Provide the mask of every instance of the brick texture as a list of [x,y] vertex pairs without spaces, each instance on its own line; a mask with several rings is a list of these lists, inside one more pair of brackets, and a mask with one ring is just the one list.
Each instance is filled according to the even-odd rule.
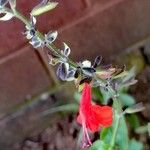
[[6,112],[12,108],[14,106],[22,102],[29,96],[31,96],[43,91],[51,83],[49,78],[38,59],[33,50],[29,46],[22,49],[10,56],[0,60],[0,109],[0,113],[2,113]]
[[[86,7],[86,2],[85,4],[84,0],[71,0],[73,1],[67,0],[55,0],[59,2],[59,4],[57,8],[56,8],[52,11],[44,14],[39,17],[38,18],[38,29],[39,29],[43,32],[47,32],[50,30],[57,29],[62,26],[69,22],[73,21]],[[14,19],[11,20],[6,22],[0,22],[0,57],[5,56],[16,50],[20,49],[27,41],[23,35],[22,34],[25,30],[24,26],[21,22],[14,18]],[[17,1],[18,5],[17,4],[19,12],[20,11],[28,17],[29,17],[30,12],[34,6],[36,6],[39,2],[39,0],[31,1],[23,0],[19,0],[21,1]]]
[[143,1],[137,0],[121,0],[108,7],[102,8],[98,4],[92,9],[96,12],[93,11],[87,16],[76,23],[76,24],[69,28],[64,28],[61,34],[61,39],[67,42],[72,49],[72,57],[78,61],[82,58],[93,58],[97,55],[102,55],[106,61],[109,56],[118,54],[118,52],[147,37],[150,35],[150,21],[149,17],[150,11],[149,6],[150,8],[150,1],[144,0]]
[[89,6],[93,6],[97,4],[105,6],[103,5],[108,4],[109,4],[109,3],[117,1],[118,0],[107,0],[109,1],[103,0],[87,0],[87,4],[88,2]]
[[[118,54],[128,47],[150,36],[150,21],[149,17],[150,11],[150,1],[146,0],[108,0],[110,1],[102,0],[55,0],[59,2],[57,9],[37,17],[38,21],[37,25],[38,29],[44,33],[48,32],[50,30],[59,29],[60,34],[59,38],[60,42],[64,41],[71,47],[72,51],[71,56],[74,60],[79,61],[82,59],[92,59],[98,55],[102,55],[106,61],[107,61],[110,56]],[[40,118],[40,114],[45,110],[58,104],[55,98],[50,98],[44,101],[43,100],[33,101],[31,105],[26,106],[19,108],[24,104],[26,104],[25,99],[28,97],[33,96],[42,92],[50,86],[52,82],[41,62],[41,59],[36,54],[30,46],[25,47],[22,49],[21,47],[27,43],[27,40],[23,37],[22,33],[24,30],[24,25],[14,18],[8,22],[0,22],[0,90],[0,119],[4,118],[0,122],[0,147],[4,150],[10,149],[16,142],[21,142],[24,138],[36,135],[49,125],[49,117],[44,117]],[[29,18],[29,13],[34,6],[39,3],[39,0],[31,1],[22,0],[17,1],[19,10]],[[65,95],[69,99],[64,89],[61,93],[57,92],[58,99],[64,99]],[[7,115],[13,111],[17,112],[10,115]],[[55,119],[55,116],[51,117]]]

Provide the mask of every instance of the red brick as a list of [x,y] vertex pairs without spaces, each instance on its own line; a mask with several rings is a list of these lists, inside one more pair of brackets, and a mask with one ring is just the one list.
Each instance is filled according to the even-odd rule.
[[103,6],[108,4],[111,3],[118,1],[119,0],[87,0],[87,2],[89,5],[90,6],[97,5],[95,4],[103,5]]
[[[44,14],[39,17],[39,23],[38,25],[40,30],[43,31],[47,32],[48,31],[51,29],[57,29],[77,19],[83,13],[86,8],[86,4],[85,0],[55,0],[59,2],[58,6],[52,11],[48,13]],[[45,23],[42,22],[45,21]]]
[[32,96],[41,92],[49,86],[51,82],[46,72],[40,62],[34,51],[28,46],[15,53],[12,55],[10,55],[4,59],[0,59],[0,94],[0,113],[3,113],[8,111],[14,106],[22,102],[30,95]]
[[64,41],[68,43],[72,50],[72,57],[76,60],[81,60],[81,58],[93,58],[97,55],[103,55],[105,60],[111,55],[117,54],[133,44],[138,41],[142,40],[150,35],[150,21],[149,17],[150,11],[150,1],[144,0],[143,1],[137,0],[123,0],[116,2],[112,5],[102,8],[101,5],[97,5],[92,9],[96,11],[92,11],[90,15],[83,18],[74,25],[70,26],[70,28],[66,28],[62,29],[61,37],[62,41]]
[[[84,1],[85,0],[71,0],[73,1],[67,0],[55,0],[59,2],[59,3],[58,7],[54,10],[50,12],[44,14],[39,17],[38,18],[38,27],[41,31],[46,32],[55,28],[56,29],[62,26],[68,22],[72,21],[74,19],[85,9],[86,5]],[[27,41],[23,35],[22,34],[25,30],[24,25],[19,21],[14,18],[14,19],[11,20],[6,22],[0,22],[0,57],[7,55],[12,52],[18,49],[27,42]],[[22,0],[17,2],[18,10],[22,12],[24,14],[29,17],[30,12],[34,6],[36,6],[39,2],[39,0],[33,1]]]
[[23,46],[26,41],[25,37],[23,36],[22,32],[26,31],[25,30],[22,24],[18,20],[12,19],[12,20],[5,22],[0,22],[0,42],[1,40],[0,45],[0,58],[5,56],[16,50],[17,50],[21,47]]

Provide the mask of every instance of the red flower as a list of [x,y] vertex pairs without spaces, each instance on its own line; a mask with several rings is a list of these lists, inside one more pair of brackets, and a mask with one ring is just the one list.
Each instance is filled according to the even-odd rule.
[[[112,123],[112,108],[108,106],[104,106],[94,105],[91,103],[91,87],[87,82],[86,84],[85,82],[84,87],[82,94],[82,97],[80,103],[80,105],[79,114],[77,118],[77,122],[81,124],[83,128],[83,147],[91,145],[91,142],[88,133],[87,129],[94,133],[94,132],[98,131],[100,127],[109,127]],[[88,145],[87,143],[88,141]]]

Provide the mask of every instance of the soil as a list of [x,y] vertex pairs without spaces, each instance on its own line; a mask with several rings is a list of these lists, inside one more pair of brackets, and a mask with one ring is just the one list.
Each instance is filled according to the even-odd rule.
[[79,134],[79,126],[77,125],[75,120],[76,116],[72,114],[67,117],[61,119],[63,120],[57,120],[59,121],[55,124],[54,124],[49,128],[48,128],[39,135],[36,137],[28,138],[23,141],[20,145],[20,146],[19,150],[77,150],[82,149],[78,146],[77,141]]

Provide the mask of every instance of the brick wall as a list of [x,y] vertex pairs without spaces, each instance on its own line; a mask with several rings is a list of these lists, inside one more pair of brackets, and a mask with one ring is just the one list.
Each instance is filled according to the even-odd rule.
[[[57,29],[59,32],[59,36],[56,45],[60,46],[64,40],[71,47],[72,51],[71,56],[74,60],[78,61],[84,58],[92,59],[97,55],[102,55],[105,61],[108,61],[110,57],[122,52],[127,48],[148,38],[150,34],[150,21],[149,17],[150,11],[150,1],[146,0],[108,0],[110,1],[102,0],[55,0],[60,3],[54,11],[46,13],[38,17],[38,29],[44,33],[49,32],[47,31]],[[0,118],[4,120],[15,111],[22,111],[22,107],[17,107],[26,103],[26,99],[37,95],[54,86],[56,81],[55,80],[53,69],[48,66],[44,55],[41,50],[37,51],[30,46],[22,33],[25,29],[23,24],[15,19],[13,19],[8,22],[0,22],[0,95]],[[40,0],[29,1],[23,0],[18,0],[18,9],[28,17],[31,10]],[[10,140],[9,144],[0,138],[0,147],[2,144],[4,148],[11,145],[26,136],[33,128],[29,128],[23,124],[20,125],[26,132],[20,133],[15,140]],[[5,138],[11,139],[11,136],[15,133],[18,126],[15,123],[13,126],[14,130],[11,130],[12,134],[4,134],[0,128],[1,135],[5,135]],[[10,126],[3,126],[2,130],[7,130]],[[32,113],[27,115],[29,116],[33,114]]]

